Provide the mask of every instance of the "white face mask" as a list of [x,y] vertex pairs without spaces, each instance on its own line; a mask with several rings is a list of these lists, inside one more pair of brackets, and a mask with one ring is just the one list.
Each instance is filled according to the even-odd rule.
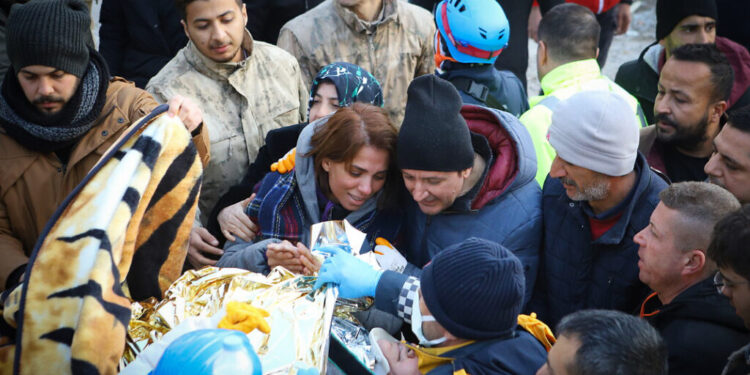
[[439,338],[431,340],[427,340],[423,334],[422,329],[423,322],[435,321],[434,317],[430,315],[422,316],[420,307],[418,305],[412,309],[411,324],[411,328],[413,332],[419,340],[419,345],[425,347],[431,347],[445,342],[447,338],[443,336]]

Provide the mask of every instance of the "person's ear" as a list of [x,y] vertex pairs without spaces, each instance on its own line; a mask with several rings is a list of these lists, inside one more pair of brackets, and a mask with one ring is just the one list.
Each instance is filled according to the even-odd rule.
[[331,159],[327,158],[324,158],[321,163],[321,166],[325,172],[330,172],[331,165],[332,163]]
[[546,65],[548,62],[548,50],[545,42],[541,40],[538,43],[537,56],[538,54],[538,63],[541,67],[542,66]]
[[682,274],[691,274],[702,273],[706,265],[706,255],[702,250],[694,249],[689,251],[685,254],[683,270]]
[[241,5],[241,12],[243,20],[243,25],[246,26],[247,26],[248,20],[246,5],[244,1],[243,1]]
[[723,114],[724,114],[727,108],[727,101],[722,100],[717,102],[716,102],[710,106],[709,112],[709,116],[712,123],[719,123]]
[[466,169],[459,172],[461,177],[464,178],[464,179],[469,177],[473,168],[474,167],[470,167]]
[[183,30],[188,39],[191,39],[190,36],[186,22],[183,18],[182,20],[180,20],[181,25],[183,26]]

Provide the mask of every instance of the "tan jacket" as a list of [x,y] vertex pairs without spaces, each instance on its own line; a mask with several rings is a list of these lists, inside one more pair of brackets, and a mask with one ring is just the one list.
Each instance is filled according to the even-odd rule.
[[211,160],[209,165],[204,171],[199,207],[201,223],[206,223],[206,215],[210,213],[219,197],[230,187],[240,182],[250,163],[254,161],[268,131],[285,126],[303,122],[306,116],[308,91],[303,83],[297,61],[285,51],[273,45],[256,41],[247,33],[242,45],[249,57],[238,63],[217,63],[201,54],[191,41],[155,76],[148,83],[146,89],[162,102],[177,94],[191,98],[201,107],[210,138]]
[[[7,278],[15,269],[25,264],[48,220],[62,202],[132,122],[151,112],[158,105],[150,95],[124,79],[116,77],[109,84],[103,109],[94,126],[76,145],[71,154],[68,162],[65,166],[54,153],[44,154],[28,150],[6,134],[0,127],[0,260],[0,290],[5,289]],[[205,143],[201,144],[194,138],[197,148],[205,154]]]
[[383,90],[385,105],[394,124],[399,128],[403,118],[407,95],[407,88],[412,79],[418,76],[434,73],[434,56],[433,39],[435,31],[434,22],[430,13],[419,7],[403,1],[391,0],[384,0],[383,18],[379,22],[369,25],[362,21],[351,11],[343,7],[335,0],[328,0],[315,8],[291,20],[281,29],[277,44],[298,58],[308,88],[319,69],[330,63],[340,61],[356,64],[371,72],[380,82]]

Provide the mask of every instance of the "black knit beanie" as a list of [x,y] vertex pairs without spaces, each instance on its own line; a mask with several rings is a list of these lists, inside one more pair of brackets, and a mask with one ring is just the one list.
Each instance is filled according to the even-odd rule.
[[398,136],[398,164],[401,169],[411,169],[429,171],[459,171],[469,168],[473,165],[474,153],[468,127],[460,112],[463,101],[452,84],[432,74],[416,77],[409,85],[405,114]]
[[657,21],[656,30],[656,40],[660,41],[671,33],[677,24],[685,18],[694,15],[709,17],[718,21],[718,13],[716,4],[716,0],[657,0],[656,9],[656,17]]
[[517,324],[517,317],[521,312],[524,297],[525,281],[522,264],[515,255],[498,243],[477,238],[470,238],[460,243],[453,245],[438,253],[424,269],[421,275],[420,285],[422,296],[428,309],[437,322],[453,335],[459,338],[479,340],[501,337],[512,332]]
[[11,9],[7,22],[7,50],[10,61],[15,71],[19,72],[22,68],[32,65],[42,65],[56,68],[79,77],[83,76],[88,66],[89,60],[89,51],[86,43],[90,41],[90,20],[88,7],[80,0],[33,0],[24,4],[15,4]]

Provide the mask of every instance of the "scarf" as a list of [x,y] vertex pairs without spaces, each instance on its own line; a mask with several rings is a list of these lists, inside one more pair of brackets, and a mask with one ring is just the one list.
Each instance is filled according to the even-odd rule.
[[61,150],[74,144],[91,129],[102,110],[105,102],[109,79],[109,74],[106,64],[101,56],[96,51],[91,51],[89,65],[75,93],[58,113],[47,115],[38,110],[25,96],[12,66],[8,70],[0,90],[0,123],[9,136],[25,147],[33,151],[47,153]]

